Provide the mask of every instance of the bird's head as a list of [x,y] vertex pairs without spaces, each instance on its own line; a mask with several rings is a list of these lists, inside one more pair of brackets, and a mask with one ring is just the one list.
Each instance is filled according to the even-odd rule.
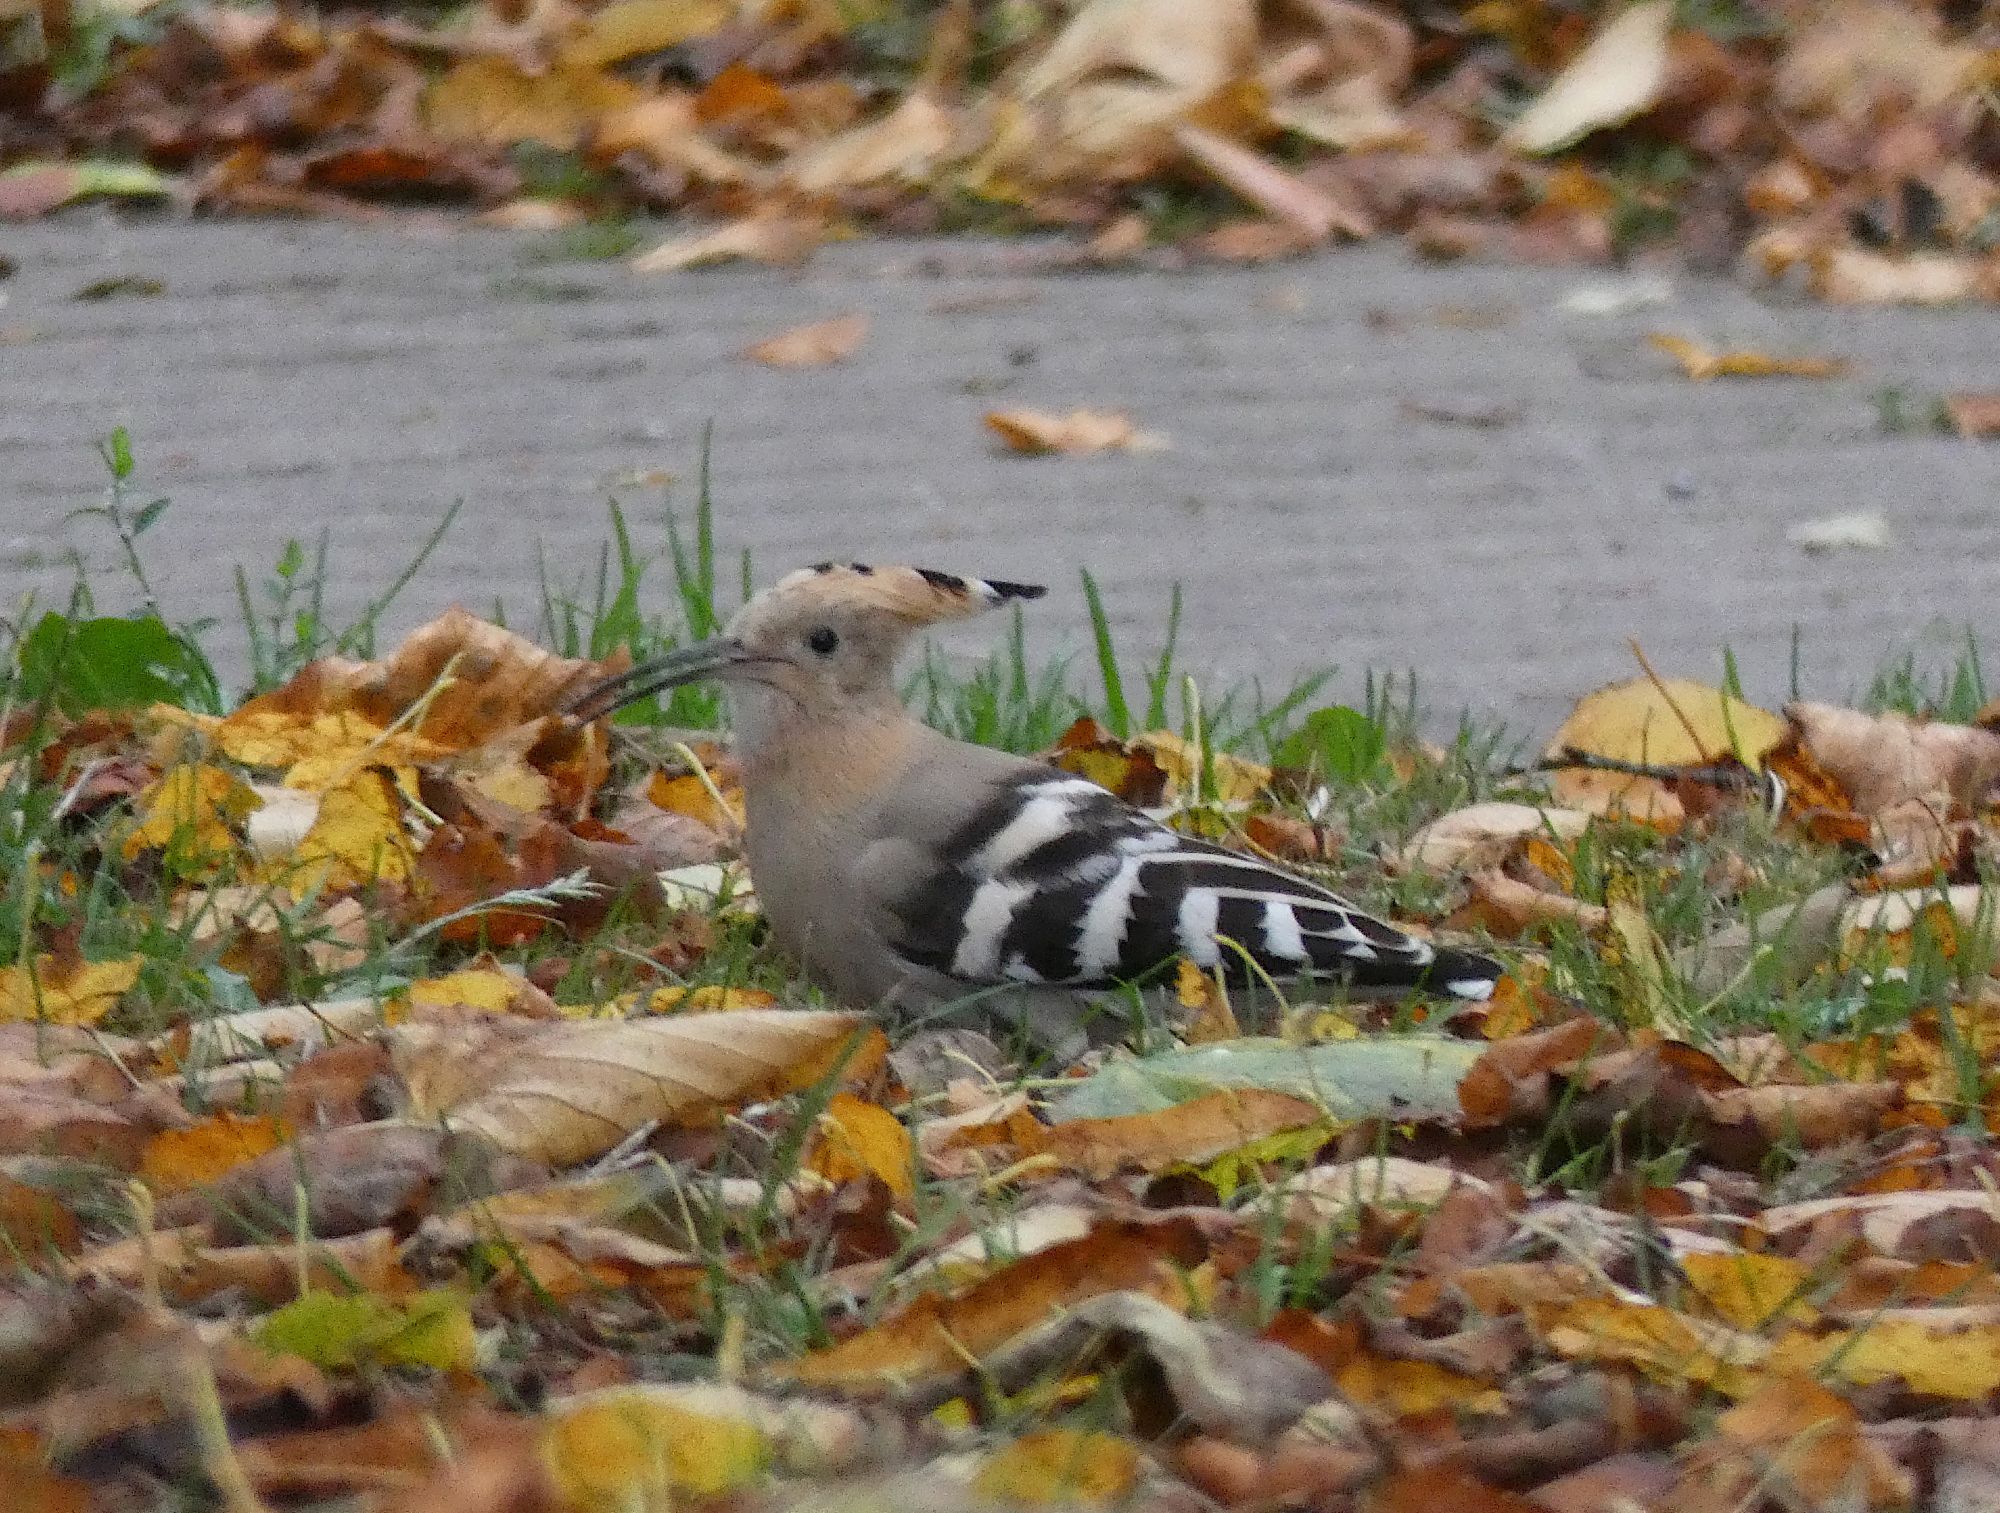
[[917,567],[825,563],[793,572],[749,600],[719,636],[649,660],[585,694],[572,710],[587,719],[666,689],[705,678],[720,680],[729,692],[739,743],[754,749],[797,720],[818,726],[849,712],[896,704],[894,669],[900,652],[919,628],[1042,596],[1041,586],[969,578]]

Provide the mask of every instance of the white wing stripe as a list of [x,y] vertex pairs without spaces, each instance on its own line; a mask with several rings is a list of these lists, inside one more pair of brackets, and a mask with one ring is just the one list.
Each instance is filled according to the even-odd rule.
[[1085,913],[1075,949],[1079,974],[1086,978],[1100,977],[1109,973],[1120,964],[1121,947],[1129,926],[1132,900],[1139,888],[1140,864],[1136,858],[1127,861],[1092,899]]
[[1297,917],[1289,906],[1276,900],[1266,903],[1262,925],[1265,948],[1275,956],[1295,962],[1310,960]]
[[1216,941],[1219,911],[1217,898],[1211,890],[1195,889],[1186,893],[1180,904],[1176,921],[1176,938],[1182,952],[1204,968],[1213,967],[1220,962],[1220,949]]
[[981,884],[963,916],[960,938],[950,966],[953,975],[973,979],[989,977],[995,972],[1005,934],[1017,907],[1035,891],[1032,883],[995,880]]
[[1034,792],[1000,831],[971,857],[968,866],[977,875],[992,877],[1003,872],[1034,850],[1066,832],[1076,808],[1065,785],[1049,785]]

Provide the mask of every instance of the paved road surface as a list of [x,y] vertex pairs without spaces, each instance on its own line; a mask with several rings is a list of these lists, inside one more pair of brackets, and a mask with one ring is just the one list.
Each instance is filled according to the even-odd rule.
[[[823,557],[902,559],[1056,585],[1037,617],[1048,645],[1083,646],[1075,566],[1093,567],[1133,648],[1156,642],[1172,582],[1185,584],[1190,659],[1219,680],[1338,662],[1348,694],[1364,669],[1417,669],[1426,702],[1443,716],[1468,704],[1545,733],[1576,694],[1633,668],[1624,639],[1636,635],[1659,668],[1712,676],[1730,643],[1754,694],[1782,698],[1795,625],[1807,691],[1839,698],[1899,647],[1939,665],[1971,624],[2000,646],[2000,446],[1883,428],[1876,393],[2000,389],[2000,313],[1846,311],[1765,300],[1731,284],[1678,280],[1670,303],[1612,316],[1568,312],[1563,298],[1599,275],[1501,266],[1423,267],[1384,247],[1241,271],[1033,273],[1017,248],[965,243],[851,243],[792,273],[740,267],[644,279],[615,264],[538,260],[539,239],[435,225],[125,222],[96,214],[0,232],[16,270],[0,297],[0,607],[11,614],[26,590],[66,593],[72,549],[103,570],[116,554],[99,523],[65,519],[103,480],[92,443],[118,422],[131,428],[147,485],[174,499],[155,546],[158,587],[173,616],[234,618],[229,564],[268,567],[288,537],[331,531],[335,614],[379,590],[453,498],[466,501],[460,524],[390,618],[396,632],[456,599],[532,622],[542,560],[559,582],[583,581],[618,495],[657,547],[661,510],[688,505],[702,427],[712,421],[721,536],[769,573]],[[1000,454],[980,423],[989,407],[1122,407],[1171,444],[1150,454],[1034,461]],[[1658,329],[1721,345],[1849,357],[1854,372],[1838,381],[1689,382],[1644,340]],[[872,315],[870,339],[844,366],[776,372],[740,359],[745,345],[795,323],[858,310]],[[1799,521],[1858,510],[1886,516],[1894,545],[1812,557],[1786,539]],[[78,301],[83,286],[121,275],[162,281],[163,294]]]

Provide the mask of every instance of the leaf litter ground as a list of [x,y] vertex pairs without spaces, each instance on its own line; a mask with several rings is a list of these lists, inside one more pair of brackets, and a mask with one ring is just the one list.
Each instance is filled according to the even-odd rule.
[[[1400,234],[1425,256],[1600,262],[1665,245],[1698,265],[1795,280],[1831,301],[1945,303],[2000,294],[2000,135],[1994,131],[2000,28],[1991,8],[1942,0],[1758,0],[1620,5],[1519,0],[1452,6],[1323,0],[1008,0],[807,0],[749,7],[718,0],[487,0],[466,6],[292,8],[189,0],[14,0],[0,15],[0,216],[33,217],[89,197],[379,218],[411,202],[475,207],[494,224],[550,232],[576,256],[629,256],[642,272],[668,272],[739,257],[786,264],[851,231],[1073,230],[1055,263],[1261,261],[1337,240]],[[693,210],[711,223],[649,248],[627,215]]]
[[[1440,748],[1392,703],[1248,711],[1182,681],[1170,653],[1130,688],[1099,617],[1101,704],[1018,667],[956,682],[933,660],[912,693],[949,727],[1006,738],[1205,835],[1329,877],[1416,928],[1496,949],[1509,970],[1492,1001],[1460,1007],[1226,988],[1189,965],[1157,987],[1130,1045],[1050,1066],[960,1024],[910,1031],[819,1002],[761,942],[754,884],[736,861],[742,798],[711,704],[688,702],[636,724],[579,726],[554,713],[565,693],[655,644],[628,579],[569,656],[456,610],[387,652],[277,613],[254,695],[229,707],[188,632],[77,611],[36,621],[12,648],[0,767],[10,822],[0,992],[0,1227],[8,1241],[4,1448],[15,1506],[581,1510],[674,1507],[1302,1506],[1364,1510],[1986,1508],[2000,1455],[2000,1217],[1990,1136],[2000,1119],[2000,1009],[1992,880],[2000,726],[1969,659],[1922,709],[1897,679],[1866,709],[1796,701],[1779,710],[1652,669],[1592,695],[1526,760],[1473,730]],[[714,542],[674,542],[687,635],[715,621]],[[135,544],[143,524],[114,495],[106,512]]]

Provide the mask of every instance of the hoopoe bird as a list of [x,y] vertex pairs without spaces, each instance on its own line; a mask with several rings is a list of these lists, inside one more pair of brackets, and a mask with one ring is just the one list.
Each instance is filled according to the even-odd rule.
[[1483,956],[1435,946],[1377,919],[1328,889],[1259,859],[1179,834],[1092,782],[1027,758],[956,740],[924,724],[904,710],[894,685],[897,656],[919,628],[1042,596],[1042,587],[912,568],[825,564],[793,572],[748,601],[718,637],[646,661],[573,697],[567,712],[585,721],[684,682],[716,678],[727,693],[746,806],[745,858],[775,941],[834,997],[856,1007],[922,1014],[999,987],[1090,991],[1144,979],[1178,956],[1243,978],[1247,959],[1275,979],[1321,974],[1362,988],[1427,989],[1464,998],[1488,998],[1502,969]]

